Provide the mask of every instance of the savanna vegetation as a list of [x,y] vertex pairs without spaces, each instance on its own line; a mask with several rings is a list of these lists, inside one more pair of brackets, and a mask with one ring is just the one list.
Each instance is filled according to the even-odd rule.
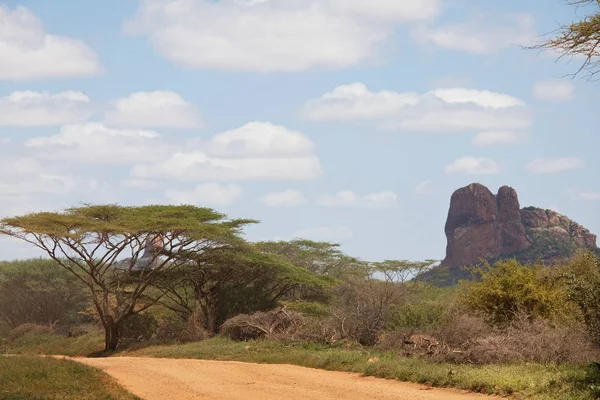
[[1,220],[2,232],[41,248],[48,254],[47,258],[0,263],[0,353],[23,354],[108,355],[115,351],[140,356],[199,358],[294,364],[453,387],[520,398],[551,399],[592,399],[600,396],[600,258],[590,252],[578,252],[569,260],[555,264],[523,264],[513,259],[484,263],[467,271],[471,278],[451,287],[439,288],[421,279],[425,275],[431,279],[433,260],[418,261],[394,260],[370,262],[344,254],[336,244],[298,239],[284,242],[247,242],[243,237],[243,227],[256,221],[231,219],[212,210],[188,206],[149,206],[143,207],[85,206],[58,213],[40,213]]

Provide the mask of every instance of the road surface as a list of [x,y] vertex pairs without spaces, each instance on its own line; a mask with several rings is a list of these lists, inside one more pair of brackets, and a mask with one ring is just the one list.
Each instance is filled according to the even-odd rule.
[[388,400],[458,400],[491,399],[490,396],[462,392],[446,389],[435,389],[415,384],[360,376],[359,374],[326,371],[287,365],[270,365],[215,361],[124,357],[112,357],[110,358],[74,358],[75,361],[101,369],[115,378],[124,387],[132,393],[146,400],[189,400],[193,399],[214,400],[267,400],[271,399],[284,400],[298,399],[309,400],[363,400],[367,399]]

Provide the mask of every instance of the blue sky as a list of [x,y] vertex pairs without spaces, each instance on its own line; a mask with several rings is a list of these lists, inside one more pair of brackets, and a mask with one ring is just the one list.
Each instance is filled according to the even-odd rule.
[[[562,77],[578,68],[580,60],[556,62],[557,54],[521,50],[520,45],[532,44],[543,34],[579,16],[562,1],[518,1],[405,0],[226,0],[107,0],[99,2],[33,0],[0,3],[0,213],[4,216],[71,206],[83,202],[133,204],[193,204],[215,208],[234,217],[256,218],[263,222],[246,230],[250,240],[288,239],[298,237],[339,242],[347,253],[367,259],[443,259],[446,241],[443,230],[452,191],[475,181],[486,185],[494,192],[505,183],[517,189],[522,206],[553,208],[598,233],[600,228],[599,134],[599,83]],[[0,239],[0,260],[37,255],[30,247]]]

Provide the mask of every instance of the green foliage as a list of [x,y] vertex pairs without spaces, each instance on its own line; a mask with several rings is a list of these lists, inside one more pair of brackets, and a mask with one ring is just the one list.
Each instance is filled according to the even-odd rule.
[[461,282],[463,292],[461,300],[471,310],[482,313],[489,322],[496,325],[505,325],[511,322],[516,316],[525,315],[530,318],[550,318],[562,309],[564,292],[550,279],[546,279],[542,274],[540,265],[522,265],[517,260],[497,261],[492,267],[488,262],[482,266],[472,268],[472,273],[477,280]]
[[87,298],[85,286],[71,274],[54,261],[47,259],[32,259],[19,261],[0,262],[0,320],[4,321],[9,327],[14,328],[22,324],[30,323],[42,325],[56,324],[60,326],[77,322],[83,319],[77,313],[85,309]]
[[580,252],[572,261],[563,268],[560,274],[566,287],[566,292],[567,298],[578,306],[581,312],[588,331],[595,342],[600,345],[600,258],[591,252]]
[[0,399],[7,400],[57,400],[61,399],[80,400],[94,400],[98,399],[113,400],[137,399],[137,397],[127,392],[116,383],[112,378],[100,371],[69,360],[61,360],[50,358],[19,356],[15,357],[0,357]]
[[312,317],[324,317],[328,315],[330,311],[327,305],[319,302],[308,301],[298,300],[293,301],[283,301],[282,304],[286,306],[288,310],[293,311]]
[[161,303],[188,320],[199,308],[201,312],[201,322],[209,332],[215,333],[224,321],[238,314],[251,314],[258,311],[270,310],[276,307],[279,301],[292,291],[300,287],[313,292],[322,292],[333,285],[334,281],[331,277],[317,275],[303,268],[295,266],[279,255],[261,252],[251,245],[237,241],[233,243],[224,242],[218,247],[189,252],[181,255],[184,262],[170,273],[166,274],[155,282],[154,286],[162,296]]
[[259,251],[280,256],[293,265],[304,269],[315,274],[328,275],[337,278],[344,278],[350,276],[364,276],[365,270],[365,263],[356,258],[348,256],[339,250],[339,245],[327,242],[318,242],[301,239],[296,239],[288,242],[284,241],[274,242],[259,242],[254,244]]

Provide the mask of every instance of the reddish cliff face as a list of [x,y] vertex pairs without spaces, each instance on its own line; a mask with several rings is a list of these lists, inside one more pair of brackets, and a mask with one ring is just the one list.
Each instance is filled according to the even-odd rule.
[[521,217],[518,197],[515,190],[506,186],[500,188],[497,197],[483,185],[475,183],[466,187],[459,189],[452,195],[450,208],[445,228],[448,241],[446,257],[442,265],[455,266],[471,265],[481,258],[492,258],[501,254],[517,252],[531,245],[528,239]]
[[535,238],[542,237],[549,238],[554,243],[565,242],[577,247],[596,248],[596,236],[580,225],[553,211],[534,208],[520,209],[517,193],[512,187],[502,186],[496,196],[482,184],[474,183],[455,192],[452,196],[445,231],[448,241],[446,255],[442,265],[456,267],[474,264],[482,258],[488,259],[519,252],[536,245]]

